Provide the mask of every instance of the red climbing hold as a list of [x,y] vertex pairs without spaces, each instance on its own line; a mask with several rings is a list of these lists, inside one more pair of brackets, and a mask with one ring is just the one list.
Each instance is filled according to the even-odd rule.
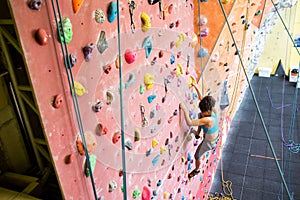
[[143,187],[142,196],[142,200],[151,200],[151,191],[149,187],[145,186]]
[[40,28],[36,31],[35,36],[35,38],[39,44],[43,46],[48,44],[48,35],[45,30],[45,29]]
[[59,94],[55,96],[53,103],[53,107],[58,109],[59,108],[63,105],[63,96],[60,94]]

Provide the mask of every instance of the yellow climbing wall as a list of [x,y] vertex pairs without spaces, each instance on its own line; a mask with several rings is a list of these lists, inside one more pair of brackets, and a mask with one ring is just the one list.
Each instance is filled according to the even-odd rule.
[[[270,69],[272,75],[274,75],[278,66],[280,59],[282,63],[287,76],[288,76],[290,55],[293,51],[291,47],[292,43],[288,35],[282,22],[274,10],[270,13],[274,15],[273,19],[277,19],[272,22],[267,26],[274,26],[269,33],[267,32],[265,45],[264,46],[264,50],[259,60],[255,73],[258,73],[258,68],[263,67],[261,68],[266,68]],[[298,29],[294,29],[294,25],[296,18],[297,20],[296,14],[297,8],[295,5],[294,7],[282,10],[283,9],[279,9],[280,14],[286,26],[291,34]]]

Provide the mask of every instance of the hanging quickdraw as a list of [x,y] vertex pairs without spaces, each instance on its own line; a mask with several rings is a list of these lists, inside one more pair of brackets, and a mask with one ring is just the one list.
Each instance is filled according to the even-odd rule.
[[140,104],[140,108],[142,120],[142,127],[145,127],[149,125],[149,123],[146,117],[145,116],[145,109],[144,105]]
[[135,31],[135,24],[133,14],[134,14],[133,12],[136,7],[136,3],[132,0],[131,1],[129,0],[128,4],[129,6],[130,17],[131,25],[130,24],[132,33],[136,32]]

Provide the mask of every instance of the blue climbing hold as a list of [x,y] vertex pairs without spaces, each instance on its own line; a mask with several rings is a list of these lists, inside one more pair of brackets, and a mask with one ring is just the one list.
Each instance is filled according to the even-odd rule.
[[189,152],[187,156],[187,161],[190,161],[191,159],[191,154]]
[[129,79],[128,80],[125,84],[125,88],[127,89],[128,87],[134,83],[135,79],[135,75],[132,73],[129,74]]
[[172,54],[170,58],[170,64],[174,64],[175,62],[175,56]]
[[162,183],[162,181],[160,179],[157,183],[158,188]]
[[148,103],[152,103],[153,101],[156,97],[156,95],[154,94],[152,95],[151,95],[147,97],[148,101]]
[[191,170],[192,166],[192,165],[189,161],[188,165],[187,170]]
[[198,53],[198,57],[202,58],[206,56],[208,54],[208,50],[205,48],[201,47],[201,48]]
[[151,148],[146,152],[146,156],[149,156],[153,151],[153,149]]
[[116,19],[117,13],[117,3],[112,1],[112,3],[111,1],[107,9],[107,17],[109,22],[111,23]]
[[156,155],[152,161],[152,165],[154,166],[158,163],[160,156],[158,153],[157,157]]
[[151,36],[147,36],[144,40],[142,44],[142,48],[146,49],[145,50],[146,56],[147,59],[149,57],[152,51],[152,45],[153,47],[152,42]]

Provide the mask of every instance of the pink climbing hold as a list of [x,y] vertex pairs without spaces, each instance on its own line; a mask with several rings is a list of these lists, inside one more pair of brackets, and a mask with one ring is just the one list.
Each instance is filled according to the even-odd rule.
[[125,53],[125,59],[128,64],[130,64],[134,62],[136,58],[136,53],[131,50],[126,50]]
[[151,200],[151,191],[149,187],[145,186],[143,187],[142,196],[142,200]]

